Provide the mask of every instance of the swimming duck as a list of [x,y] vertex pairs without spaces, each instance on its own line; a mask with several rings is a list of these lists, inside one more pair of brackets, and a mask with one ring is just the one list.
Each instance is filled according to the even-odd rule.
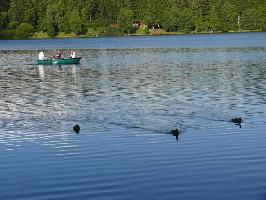
[[181,132],[177,129],[172,129],[170,133],[174,136],[175,136],[178,141],[178,136],[180,133]]
[[78,134],[80,131],[80,127],[77,123],[73,128],[74,131]]
[[173,129],[172,131],[171,129],[171,134],[175,136],[180,134],[179,130],[177,129]]
[[240,125],[243,121],[241,117],[234,117],[236,118],[232,118],[230,121],[236,124],[239,124]]

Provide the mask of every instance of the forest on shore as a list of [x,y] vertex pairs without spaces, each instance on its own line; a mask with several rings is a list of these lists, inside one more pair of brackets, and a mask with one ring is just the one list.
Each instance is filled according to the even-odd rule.
[[52,37],[68,35],[77,36],[86,36],[133,34],[148,34],[155,30],[163,30],[167,33],[181,32],[186,33],[216,32],[247,31],[266,31],[266,0],[0,0],[0,39],[24,38],[35,37],[46,35]]

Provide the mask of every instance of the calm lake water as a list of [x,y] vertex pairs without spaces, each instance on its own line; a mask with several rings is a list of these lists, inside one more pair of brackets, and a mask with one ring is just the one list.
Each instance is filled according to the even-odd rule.
[[[0,200],[30,200],[115,199],[159,199],[214,200],[234,199],[247,200],[266,199],[266,46],[266,33],[247,33],[245,34],[191,35],[148,37],[96,38],[90,39],[46,40],[26,40],[0,41]],[[66,49],[62,53],[68,56],[68,49],[78,49],[77,54],[83,58],[80,65],[60,66],[49,66],[35,65],[38,52],[43,47],[47,56],[53,55],[56,48]],[[241,126],[231,123],[230,118],[240,116],[245,120]],[[182,131],[178,139],[169,133],[176,128]],[[79,134],[74,133],[72,128],[76,123],[80,124],[81,130]]]

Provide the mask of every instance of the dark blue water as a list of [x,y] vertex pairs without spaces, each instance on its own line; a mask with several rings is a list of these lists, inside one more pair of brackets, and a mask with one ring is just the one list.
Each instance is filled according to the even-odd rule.
[[[193,35],[157,37],[104,38],[92,39],[7,41],[0,41],[0,199],[21,199],[25,200],[54,199],[203,199],[211,200],[216,199],[266,199],[266,132],[266,50],[265,33],[252,33],[250,34]],[[34,65],[40,48],[46,48],[45,55],[54,55],[54,48],[78,48],[77,54],[83,57],[80,65],[60,66],[50,66]],[[241,126],[231,123],[229,119],[240,115],[244,121]],[[178,139],[169,133],[176,128],[182,131]],[[71,129],[77,122],[82,129],[78,135]],[[63,54],[68,56],[68,51],[64,49]]]
[[218,47],[261,47],[265,48],[266,44],[266,33],[262,33],[233,33],[223,34],[193,35],[153,36],[145,36],[113,37],[94,38],[66,39],[56,39],[34,40],[16,40],[16,43],[12,40],[0,40],[0,50],[25,50],[42,49],[40,48],[49,49],[115,49],[128,48],[132,49],[137,48],[204,48],[211,47],[209,48]]

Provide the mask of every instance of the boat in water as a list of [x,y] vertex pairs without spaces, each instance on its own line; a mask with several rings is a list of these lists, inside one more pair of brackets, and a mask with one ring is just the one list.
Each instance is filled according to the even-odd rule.
[[37,62],[38,65],[62,65],[75,64],[79,64],[81,59],[81,57],[78,57],[74,58],[65,58],[55,59],[57,58],[46,59],[42,60],[38,59]]

